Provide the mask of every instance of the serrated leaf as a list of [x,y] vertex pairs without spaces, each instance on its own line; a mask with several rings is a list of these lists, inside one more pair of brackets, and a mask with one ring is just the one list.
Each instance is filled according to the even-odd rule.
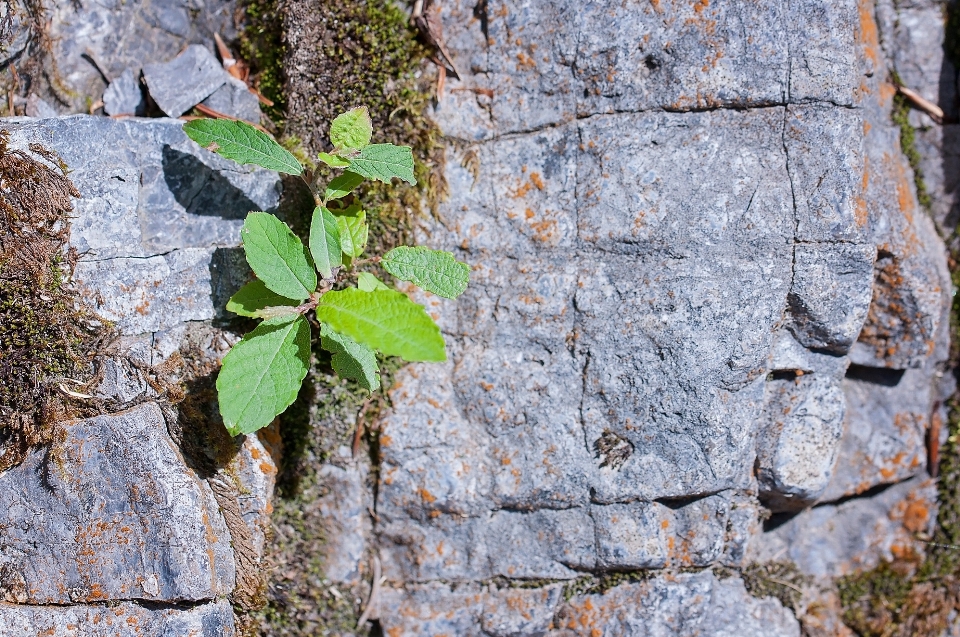
[[374,275],[367,272],[360,272],[358,275],[358,289],[362,291],[387,290],[392,289]]
[[368,226],[366,222],[366,212],[355,205],[344,210],[336,212],[336,218],[340,235],[340,241],[343,254],[353,258],[361,256],[366,246],[368,238]]
[[319,160],[331,167],[338,168],[349,166],[349,161],[340,157],[325,152],[318,153]]
[[324,201],[339,199],[347,195],[363,182],[364,177],[350,171],[346,171],[332,180],[325,190]]
[[324,207],[317,207],[314,211],[311,223],[309,240],[310,250],[316,268],[324,278],[329,279],[333,277],[333,269],[342,265],[342,250],[338,220]]
[[302,315],[294,318],[283,317],[265,321],[236,344],[226,356],[216,382],[221,415],[228,430],[233,435],[253,432],[268,425],[295,400],[308,368],[310,351],[310,327]]
[[287,225],[271,214],[262,212],[252,212],[247,217],[240,232],[247,261],[259,279],[272,291],[285,297],[301,301],[307,299],[316,288],[317,282],[316,273],[305,248],[299,238],[294,235]]
[[329,292],[321,298],[316,311],[317,318],[335,330],[388,355],[399,356],[408,361],[442,361],[446,359],[445,344],[439,329],[423,307],[415,303],[402,293],[392,290],[378,290],[366,292],[353,288]]
[[243,122],[219,119],[198,119],[187,122],[183,128],[188,137],[203,147],[240,164],[254,164],[268,169],[297,176],[303,172],[303,168],[293,155],[265,133]]
[[393,177],[397,177],[411,184],[416,186],[416,179],[414,175],[414,164],[411,147],[397,146],[391,144],[372,144],[363,148],[357,156],[350,159],[350,170],[367,178],[389,183]]
[[258,316],[258,312],[268,307],[281,306],[287,306],[296,307],[299,302],[277,294],[266,287],[263,282],[258,279],[246,284],[230,298],[226,305],[227,310],[241,316],[252,317]]
[[356,380],[361,386],[370,391],[376,391],[380,386],[380,377],[375,352],[367,346],[356,341],[348,336],[336,332],[324,323],[320,332],[322,348],[333,354],[331,362],[335,372],[341,377]]
[[399,279],[412,282],[423,289],[446,298],[454,299],[464,292],[469,282],[469,266],[456,260],[449,252],[434,250],[421,246],[417,247],[401,246],[391,250],[382,257],[381,265],[385,270]]
[[338,116],[333,120],[330,130],[330,139],[336,148],[361,149],[369,144],[372,136],[372,122],[366,107],[356,107]]

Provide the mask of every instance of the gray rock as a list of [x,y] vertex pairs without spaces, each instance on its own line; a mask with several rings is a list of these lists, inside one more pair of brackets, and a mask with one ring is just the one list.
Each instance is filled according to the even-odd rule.
[[0,637],[21,637],[25,635],[44,635],[50,637],[72,637],[79,635],[94,637],[140,637],[144,636],[173,637],[188,635],[196,637],[233,637],[235,633],[233,610],[227,601],[222,600],[183,609],[175,608],[150,609],[137,603],[125,602],[110,606],[25,606],[0,603]]
[[[775,510],[799,508],[849,490],[853,472],[872,485],[923,473],[918,466],[883,479],[886,464],[856,461],[848,452],[859,440],[850,430],[896,404],[899,390],[885,386],[859,398],[849,390],[848,365],[917,370],[913,388],[938,386],[936,370],[945,358],[948,278],[940,240],[916,206],[911,182],[895,176],[905,165],[878,82],[887,77],[882,56],[863,49],[858,5],[800,0],[762,9],[728,5],[684,5],[663,1],[625,5],[487,2],[473,21],[474,3],[449,1],[442,9],[446,41],[469,89],[445,96],[435,114],[443,131],[462,140],[466,150],[449,150],[445,172],[452,196],[422,241],[454,251],[474,267],[470,289],[455,303],[423,296],[448,339],[449,364],[412,366],[399,372],[382,425],[377,535],[388,579],[418,592],[385,599],[384,618],[415,606],[417,621],[395,620],[409,634],[472,634],[480,621],[467,610],[447,622],[446,609],[465,604],[459,592],[426,583],[440,579],[468,588],[493,577],[573,579],[579,572],[743,562],[760,533],[758,495]],[[810,524],[789,541],[809,548],[797,559],[873,563],[902,536],[891,521],[858,545],[831,524]],[[838,506],[890,513],[892,488]],[[892,444],[909,459],[927,416]],[[481,595],[489,616],[506,613],[505,601]],[[607,634],[659,634],[650,630],[602,624]],[[633,598],[617,603],[618,612],[642,614]],[[899,298],[908,300],[896,322],[885,321]],[[931,410],[938,397],[923,392],[915,406]],[[702,629],[712,635],[729,630],[711,618]],[[820,505],[794,519],[825,514],[834,505]],[[514,629],[508,621],[504,634],[537,634],[537,628]],[[892,259],[903,276],[880,276]],[[730,631],[755,630],[737,618]],[[890,417],[872,426],[881,437]],[[699,614],[707,603],[702,599],[688,610]],[[866,512],[850,527],[862,531]]]
[[598,567],[608,569],[638,569],[661,568],[665,566],[668,560],[667,530],[661,523],[664,514],[656,509],[664,508],[656,503],[631,503],[594,507],[591,512],[597,528],[597,543]]
[[761,498],[766,506],[774,511],[798,510],[815,501],[827,487],[839,452],[847,404],[838,379],[828,374],[811,373],[791,378],[775,378],[767,382],[764,415],[768,420],[760,435],[757,450],[757,475]]
[[34,37],[29,5],[21,0],[14,0],[10,2],[4,2],[0,9],[0,21],[5,25],[0,32],[0,63],[5,67],[9,63],[23,54]]
[[6,573],[15,573],[22,584],[22,604],[63,604],[115,600],[202,601],[225,595],[233,588],[235,573],[229,533],[208,486],[187,467],[169,437],[158,405],[149,402],[128,411],[63,424],[64,440],[50,449],[34,451],[24,463],[0,475],[0,524],[5,530],[0,560]]
[[145,108],[143,93],[136,75],[140,72],[135,73],[133,69],[127,68],[109,84],[103,95],[104,111],[109,115],[143,115]]
[[248,89],[245,83],[234,77],[228,75],[226,83],[202,101],[202,104],[216,111],[250,122],[259,123],[261,115],[258,97]]
[[380,615],[384,633],[403,635],[443,635],[521,637],[544,635],[563,637],[586,634],[608,637],[642,637],[711,635],[753,637],[799,637],[801,628],[792,614],[771,598],[757,600],[748,595],[738,578],[719,579],[711,571],[667,577],[653,577],[646,581],[619,586],[603,594],[574,595],[565,601],[562,586],[554,585],[530,589],[498,589],[494,586],[450,588],[440,583],[415,586],[404,589],[385,588],[384,605],[393,608],[404,608],[405,612]]
[[889,561],[894,558],[894,551],[915,550],[922,555],[925,550],[923,545],[915,541],[916,534],[929,532],[937,514],[936,487],[931,479],[918,477],[891,486],[872,497],[854,498],[838,504],[819,505],[792,516],[784,514],[767,522],[768,530],[753,539],[748,549],[748,559],[759,562],[774,561],[791,561],[805,573],[820,578],[837,578],[861,569],[867,570],[877,565],[880,560]]
[[373,499],[367,488],[367,467],[358,463],[351,463],[345,469],[328,464],[321,467],[319,474],[327,493],[319,502],[320,509],[328,524],[324,561],[324,575],[333,582],[351,585],[361,583],[366,554],[370,547],[372,527],[369,517],[369,511],[373,505]]
[[840,244],[799,244],[794,249],[793,280],[788,298],[791,330],[802,345],[810,349],[821,349],[842,354],[847,353],[860,334],[870,306],[876,248],[872,245]]
[[50,118],[58,115],[55,109],[48,103],[44,100],[40,98],[34,93],[30,93],[27,97],[25,111],[27,116],[39,118]]
[[239,230],[248,211],[274,209],[279,201],[280,183],[277,173],[239,166],[197,146],[182,133],[181,123],[170,120],[116,120],[84,116],[50,120],[6,120],[4,124],[15,147],[25,148],[29,143],[38,142],[59,153],[72,171],[71,178],[83,196],[76,203],[70,243],[83,255],[74,275],[106,318],[113,319],[124,334],[133,335],[170,329],[185,321],[213,319],[227,299],[245,280],[221,272],[222,251],[239,245]]
[[71,104],[64,112],[87,112],[86,99],[96,100],[104,92],[104,80],[83,54],[89,52],[109,78],[116,78],[127,68],[138,69],[149,63],[161,63],[173,59],[189,44],[214,45],[213,35],[218,32],[228,42],[236,37],[234,17],[237,4],[234,0],[129,0],[125,2],[89,3],[55,3],[50,9],[50,34],[61,82],[72,94],[59,90],[54,91],[58,98]]
[[600,113],[635,112],[655,110],[690,111],[734,106],[744,108],[817,101],[854,106],[861,67],[855,37],[859,16],[854,2],[828,3],[793,0],[784,5],[694,4],[665,0],[655,3],[630,2],[613,6],[601,1],[572,6],[562,3],[524,3],[500,0],[486,3],[475,13],[475,3],[464,1],[444,3],[441,10],[446,42],[459,69],[472,71],[463,81],[469,90],[449,94],[439,109],[446,133],[467,140],[490,139],[504,134],[532,131]]
[[927,455],[926,436],[937,395],[936,386],[931,383],[931,375],[924,370],[913,369],[901,371],[854,366],[842,383],[849,415],[844,423],[843,440],[834,476],[821,498],[827,502],[863,492],[878,485],[899,482],[913,476],[923,474],[927,469]]
[[213,93],[227,82],[229,75],[210,50],[201,45],[190,45],[179,55],[169,62],[146,64],[142,69],[149,93],[162,111],[172,117],[178,117]]

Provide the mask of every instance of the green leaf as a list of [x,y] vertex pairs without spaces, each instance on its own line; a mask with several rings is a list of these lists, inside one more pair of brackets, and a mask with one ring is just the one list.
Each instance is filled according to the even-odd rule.
[[333,354],[331,362],[335,372],[341,377],[356,380],[361,386],[370,391],[376,391],[380,386],[380,379],[375,352],[367,346],[356,341],[348,336],[336,332],[325,324],[320,327],[321,347]]
[[368,238],[368,227],[366,221],[366,212],[354,204],[343,211],[336,211],[336,218],[340,235],[341,246],[343,254],[353,258],[361,256],[366,246]]
[[469,282],[469,266],[456,260],[450,252],[432,250],[425,247],[400,246],[389,251],[382,259],[381,264],[385,270],[399,279],[412,282],[423,289],[446,298],[454,299],[464,292]]
[[331,167],[337,168],[349,166],[349,161],[340,157],[325,152],[318,153],[318,159]]
[[344,290],[328,292],[321,298],[316,311],[317,318],[335,330],[386,354],[399,356],[408,361],[442,361],[446,359],[445,344],[439,329],[423,307],[415,303],[402,293],[392,290],[380,290],[365,292],[355,288],[349,288]]
[[330,130],[330,139],[336,148],[361,149],[370,143],[372,132],[372,122],[366,107],[356,107],[340,115],[333,120]]
[[307,299],[316,288],[317,277],[306,250],[299,238],[294,235],[287,225],[271,214],[262,212],[252,212],[246,218],[241,234],[247,261],[259,279],[272,291],[285,297],[301,301]]
[[363,182],[364,177],[350,171],[346,171],[332,180],[325,190],[324,201],[339,199],[347,195]]
[[317,207],[314,211],[311,223],[309,241],[310,251],[317,269],[326,280],[332,278],[334,268],[342,265],[340,232],[337,219],[324,207]]
[[294,319],[282,317],[262,322],[258,327],[244,337],[226,356],[216,382],[221,415],[228,430],[233,435],[253,432],[268,425],[295,400],[308,368],[310,352],[310,329],[306,319],[297,315]]
[[368,292],[376,290],[389,290],[391,288],[385,284],[374,275],[367,272],[360,272],[358,275],[358,289],[362,291]]
[[299,302],[279,295],[268,289],[261,280],[257,279],[246,284],[230,298],[226,305],[226,310],[242,316],[251,317],[258,317],[258,311],[268,307],[285,306],[296,307]]
[[243,122],[218,119],[197,119],[186,123],[183,128],[188,137],[203,147],[240,164],[254,164],[268,169],[297,176],[303,172],[303,168],[293,155],[265,133]]
[[411,147],[397,146],[390,144],[374,144],[364,147],[357,156],[350,159],[350,169],[354,172],[367,178],[389,183],[393,177],[397,177],[411,184],[416,186],[416,179],[414,175],[414,164]]

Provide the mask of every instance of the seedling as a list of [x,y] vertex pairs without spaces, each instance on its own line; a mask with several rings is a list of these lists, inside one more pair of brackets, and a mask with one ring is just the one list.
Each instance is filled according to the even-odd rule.
[[[216,383],[222,417],[230,434],[250,433],[268,425],[294,401],[309,367],[312,317],[319,326],[320,346],[332,354],[332,366],[339,376],[352,379],[372,393],[381,387],[376,351],[408,361],[445,361],[445,344],[439,329],[425,309],[369,272],[357,271],[361,266],[378,262],[389,274],[443,297],[454,299],[466,290],[470,269],[449,253],[421,247],[398,246],[381,256],[362,259],[368,236],[366,213],[357,203],[347,205],[344,201],[366,178],[389,183],[395,177],[416,185],[411,148],[387,144],[371,144],[372,124],[365,106],[343,113],[332,122],[330,133],[333,150],[318,156],[326,165],[343,171],[321,190],[306,178],[304,168],[296,158],[269,136],[246,123],[226,120],[198,119],[184,125],[185,134],[202,146],[240,164],[251,164],[303,178],[316,198],[307,247],[280,219],[266,212],[250,212],[240,233],[246,258],[256,277],[229,300],[227,309],[239,315],[263,320],[227,353]],[[357,286],[344,285],[356,275]]]

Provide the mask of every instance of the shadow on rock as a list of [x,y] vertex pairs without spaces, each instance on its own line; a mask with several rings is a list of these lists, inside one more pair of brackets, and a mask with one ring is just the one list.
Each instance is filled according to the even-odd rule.
[[165,144],[162,151],[162,164],[165,182],[178,203],[184,207],[187,213],[202,216],[216,216],[223,219],[238,220],[244,219],[250,211],[259,210],[261,206],[249,199],[243,191],[235,186],[220,173],[202,162],[195,156],[175,149]]

